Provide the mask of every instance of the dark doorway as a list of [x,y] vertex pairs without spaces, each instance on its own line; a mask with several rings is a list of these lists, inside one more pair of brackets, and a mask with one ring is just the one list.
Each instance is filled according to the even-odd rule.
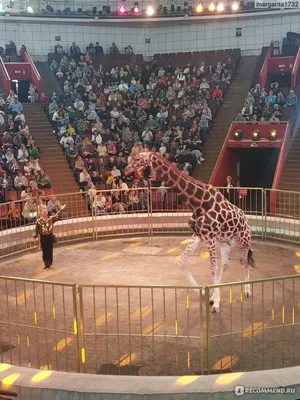
[[248,149],[237,149],[239,155],[240,163],[240,181],[242,187],[254,187],[271,188],[273,181],[278,158],[280,150],[279,148],[252,148]]
[[282,88],[290,88],[291,86],[291,74],[287,73],[286,74],[282,73],[275,73],[277,74],[272,74],[268,75],[268,86],[275,82],[279,83],[279,87]]
[[18,98],[21,103],[28,102],[28,94],[30,83],[28,80],[19,80],[18,83]]

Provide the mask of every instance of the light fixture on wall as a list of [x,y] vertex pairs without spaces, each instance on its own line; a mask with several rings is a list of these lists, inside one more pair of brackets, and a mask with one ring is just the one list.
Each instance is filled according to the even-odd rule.
[[154,7],[152,6],[148,6],[146,10],[146,15],[149,16],[153,16],[155,13]]
[[210,3],[208,7],[208,10],[211,12],[215,11],[215,4],[214,3]]
[[260,131],[257,129],[253,131],[252,134],[252,140],[255,141],[260,141]]
[[223,3],[219,3],[217,6],[217,11],[219,12],[223,12],[224,10],[224,4]]
[[134,3],[133,11],[134,15],[139,15],[140,12],[139,3],[137,2]]
[[124,3],[120,3],[118,7],[118,11],[119,15],[123,16],[124,15],[126,14],[126,8]]
[[235,2],[233,3],[232,3],[231,7],[232,11],[238,11],[239,7],[239,3]]
[[33,14],[34,12],[34,11],[33,7],[29,4],[28,4],[26,9],[28,13]]
[[1,2],[0,4],[0,12],[4,11],[3,10],[3,6]]
[[236,130],[233,135],[234,140],[239,141],[243,139],[243,135],[241,130]]
[[269,133],[269,140],[272,141],[277,140],[277,131],[274,129],[272,129]]
[[201,13],[203,10],[203,6],[200,2],[196,7],[196,9],[195,9],[197,13]]

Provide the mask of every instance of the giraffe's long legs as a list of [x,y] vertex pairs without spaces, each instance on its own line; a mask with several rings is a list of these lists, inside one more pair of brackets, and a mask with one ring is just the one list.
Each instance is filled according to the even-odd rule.
[[[209,244],[209,250],[211,266],[211,270],[213,281],[213,285],[217,285],[218,283],[218,270],[216,252],[216,244],[215,239],[213,242]],[[215,286],[212,298],[213,300],[213,305],[211,311],[214,312],[219,313],[220,311],[220,307],[219,288]]]
[[[244,265],[245,271],[245,282],[248,282],[250,278],[250,266],[248,262],[248,255],[249,247],[247,246],[246,250],[244,246],[243,245],[243,250],[244,248],[245,252],[244,256],[241,257],[240,262],[243,267]],[[245,297],[250,298],[251,296],[251,288],[249,283],[246,283],[244,286],[244,293]]]
[[191,239],[191,240],[183,254],[180,260],[180,267],[182,271],[193,286],[199,286],[198,284],[192,275],[189,271],[187,267],[187,261],[190,256],[196,251],[200,244],[200,237],[195,234],[194,233]]
[[[229,266],[230,257],[231,245],[233,242],[232,240],[231,242],[221,243],[221,259],[222,263],[220,273],[218,279],[218,284],[221,284],[223,281],[224,274],[227,269]],[[210,299],[210,303],[213,304],[215,300],[215,294],[214,292],[212,296]],[[219,290],[218,288],[218,292],[219,294]]]

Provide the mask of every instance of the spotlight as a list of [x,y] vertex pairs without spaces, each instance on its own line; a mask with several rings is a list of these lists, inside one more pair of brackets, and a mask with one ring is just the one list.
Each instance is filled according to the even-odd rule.
[[126,13],[126,9],[124,4],[122,4],[124,3],[120,4],[118,8],[118,12],[120,15],[124,15]]
[[235,131],[233,135],[234,139],[234,140],[239,141],[237,140],[241,140],[243,139],[243,135],[241,130],[236,130],[238,131]]
[[30,5],[28,5],[27,8],[27,12],[31,14],[34,13],[34,10],[32,6]]
[[255,141],[259,141],[260,139],[260,132],[257,128],[257,130],[254,130],[252,133],[252,140]]
[[3,11],[3,6],[1,2],[0,5],[0,12]]
[[140,13],[139,4],[140,3],[136,2],[135,1],[133,11],[135,15],[138,15]]
[[196,10],[197,13],[201,13],[203,11],[203,7],[201,3],[197,5]]
[[155,12],[155,11],[153,7],[154,6],[148,6],[146,10],[146,15],[149,16],[153,16]]
[[210,3],[208,7],[209,11],[213,12],[215,9],[215,4],[214,3]]
[[224,10],[224,4],[223,3],[219,3],[217,6],[217,11],[219,12],[223,12]]
[[235,2],[231,5],[232,11],[237,11],[239,8],[239,4],[236,2]]
[[270,141],[278,139],[277,138],[277,131],[274,129],[272,129],[269,134],[269,139]]

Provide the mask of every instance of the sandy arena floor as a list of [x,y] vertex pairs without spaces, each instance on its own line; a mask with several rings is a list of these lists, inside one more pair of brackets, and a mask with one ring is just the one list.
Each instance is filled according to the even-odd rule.
[[[79,292],[72,285],[66,286],[0,279],[0,343],[2,351],[0,361],[32,366],[37,368],[75,371],[79,362],[82,369],[92,373],[163,375],[189,374],[225,371],[257,370],[290,366],[300,363],[300,347],[293,345],[300,340],[300,278],[251,284],[252,299],[244,299],[242,285],[226,285],[222,290],[220,314],[212,314],[204,298],[196,291],[181,287],[190,285],[179,270],[179,258],[187,244],[188,237],[157,236],[128,238],[62,245],[56,245],[54,255],[54,269],[42,270],[41,252],[24,253],[17,257],[1,260],[0,275],[83,285]],[[300,260],[294,247],[255,241],[253,246],[257,269],[251,269],[250,280],[296,275],[300,270]],[[208,251],[204,247],[189,260],[190,270],[199,284],[204,287],[211,284]],[[230,267],[225,276],[225,283],[244,281],[244,269],[239,265],[240,250],[233,247]],[[73,334],[79,329],[74,323],[74,312],[78,315],[84,335]],[[116,287],[116,285],[138,285],[142,288]],[[162,285],[169,288],[144,287]],[[76,361],[76,348],[81,358]]]

